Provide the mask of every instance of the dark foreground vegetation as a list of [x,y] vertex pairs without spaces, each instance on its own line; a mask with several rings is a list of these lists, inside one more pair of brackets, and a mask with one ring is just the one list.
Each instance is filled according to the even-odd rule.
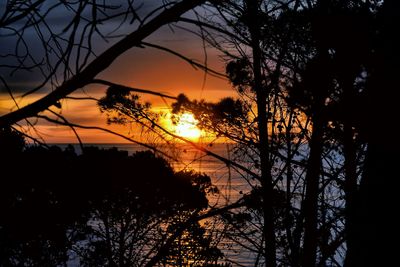
[[190,217],[192,213],[206,208],[208,204],[206,194],[214,190],[209,177],[191,172],[174,172],[166,161],[150,152],[138,152],[131,156],[126,152],[113,149],[105,150],[94,147],[86,147],[81,155],[77,155],[71,145],[64,150],[56,147],[27,146],[21,136],[11,130],[1,130],[0,137],[1,179],[0,186],[0,266],[60,266],[69,262],[83,266],[143,266],[153,259],[157,259],[154,263],[182,266],[189,262],[199,265],[215,263],[223,255],[212,243],[205,231],[197,222],[193,223],[183,231],[176,234],[181,222]]

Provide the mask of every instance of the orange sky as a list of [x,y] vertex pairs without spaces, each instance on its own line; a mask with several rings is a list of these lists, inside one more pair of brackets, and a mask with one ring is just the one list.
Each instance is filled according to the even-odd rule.
[[[204,71],[196,70],[187,63],[177,57],[152,48],[133,48],[115,61],[111,66],[98,77],[117,83],[139,88],[152,90],[175,96],[182,92],[191,98],[214,101],[224,97],[233,95],[233,91],[227,81],[207,75],[204,84]],[[140,139],[139,132],[123,126],[107,125],[105,116],[101,114],[93,101],[83,101],[63,100],[62,105],[62,113],[70,122],[105,127],[129,135],[133,134],[135,138]],[[149,39],[150,41],[173,48],[187,57],[203,61],[204,55],[201,41],[186,34],[169,34],[164,32]],[[69,128],[38,121],[36,125],[36,129],[43,139],[50,143],[76,143],[77,139]],[[77,129],[81,139],[86,143],[122,143],[128,141],[101,131]],[[220,60],[216,52],[211,50],[208,54],[208,65],[214,69],[224,72],[224,65]],[[156,109],[169,107],[158,97],[143,95],[143,99],[149,101]],[[98,98],[103,95],[105,87],[97,86],[92,86],[84,89],[85,93]],[[0,95],[0,115],[10,110],[12,103],[6,95]],[[42,95],[39,94],[25,99],[19,104],[23,105]],[[78,96],[85,95],[80,89],[73,95]],[[58,109],[52,106],[53,111]],[[37,135],[32,131],[31,134]]]

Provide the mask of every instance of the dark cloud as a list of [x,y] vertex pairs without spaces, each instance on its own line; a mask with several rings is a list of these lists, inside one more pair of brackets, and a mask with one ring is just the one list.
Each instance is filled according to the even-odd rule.
[[[68,32],[61,36],[67,40],[58,39],[59,43],[49,42],[50,38],[49,28],[56,33],[60,33],[68,24],[75,14],[73,10],[61,6],[51,10],[51,11],[46,17],[46,25],[43,23],[39,25],[40,33],[33,27],[27,29],[17,34],[12,30],[5,28],[0,28],[0,37],[1,41],[0,50],[0,74],[16,92],[28,91],[43,80],[52,68],[58,60],[61,53],[58,49],[65,50],[69,34]],[[139,16],[143,17],[155,8],[165,2],[160,0],[146,0],[142,1],[135,1],[133,6],[137,7],[137,12]],[[114,39],[107,43],[95,34],[93,41],[93,52],[99,54],[119,39]],[[117,18],[108,22],[98,26],[104,35],[116,29],[120,22],[121,18]],[[10,75],[13,70],[8,66],[19,66],[22,62],[26,67],[31,67],[40,62],[44,63],[42,70],[44,75],[37,69],[30,72],[23,70],[19,70]],[[107,11],[110,15],[127,9],[127,0],[113,0],[104,2],[120,9]],[[126,34],[133,31],[138,26],[129,24],[128,20],[115,34]],[[39,11],[43,13],[50,7],[56,3],[55,1],[45,1]],[[16,31],[26,22],[27,17],[10,26]],[[76,51],[73,51],[70,63],[73,70],[75,63]],[[0,16],[5,12],[5,1],[0,1]],[[88,7],[82,16],[89,18],[91,17],[91,11]],[[83,22],[77,32],[79,36],[87,22]],[[64,70],[65,66],[61,65],[58,70],[57,75],[61,75]],[[4,86],[0,86],[0,92],[4,92]],[[11,56],[18,53],[19,57]],[[163,30],[159,32],[160,36],[163,34]],[[37,83],[34,85],[28,86],[31,83]],[[76,8],[79,3],[77,0]]]
[[[182,88],[186,84],[190,87],[202,87],[203,75],[200,70],[197,74],[193,74],[192,70],[188,64],[176,65],[183,61],[164,52],[153,49],[134,48],[121,56],[106,72],[105,77],[113,81],[134,85],[138,82],[145,87],[150,89],[157,88],[172,88],[176,85]],[[173,26],[164,26],[145,40],[169,48],[201,62],[204,57],[201,40],[193,34]],[[30,71],[20,70],[10,75],[10,69],[0,67],[0,74],[8,83],[13,92],[18,95],[29,91],[43,82],[45,76],[38,69]],[[42,44],[38,38],[37,33],[32,30],[24,33],[25,40],[29,47],[29,51],[37,63],[49,58],[53,63],[57,58],[57,53],[46,54]],[[51,27],[56,30],[63,29],[72,14],[60,8],[53,11],[48,18]],[[137,13],[143,17],[165,1],[159,0],[135,1],[135,6],[139,7]],[[4,55],[14,52],[16,45],[15,37],[7,37],[1,36],[2,44],[0,48],[0,54]],[[117,38],[108,44],[96,35],[94,42],[94,52],[98,55],[119,39]],[[118,24],[119,20],[113,20],[101,26],[102,32],[108,32],[114,29]],[[136,25],[125,23],[118,33],[128,33],[136,29]],[[18,61],[11,57],[2,57],[1,63],[7,65],[17,65]],[[60,65],[57,74],[59,78],[58,83],[62,82],[64,66]],[[105,1],[116,5],[123,5],[126,0],[116,0],[114,1]],[[7,89],[0,83],[0,94],[5,93]],[[164,66],[168,66],[168,78],[161,73],[166,71]],[[211,62],[210,66],[222,69],[215,62]],[[33,64],[32,60],[27,59],[25,63],[29,66]],[[185,73],[186,77],[178,78],[179,73]],[[185,17],[193,17],[193,13],[188,12]],[[219,83],[213,87],[225,87]],[[0,29],[0,35],[5,33],[4,29]],[[188,67],[188,72],[182,69]],[[184,26],[191,27],[186,23]],[[41,93],[46,92],[45,88]],[[71,62],[75,62],[73,57]],[[45,66],[44,71],[48,71]],[[46,88],[51,87],[46,84]]]
[[[44,80],[42,73],[39,72],[39,70],[28,71],[26,70],[21,70],[13,72],[8,69],[0,69],[0,74],[2,78],[6,81],[8,87],[14,94],[19,95],[27,92],[32,90],[42,84]],[[8,91],[6,85],[0,81],[0,94],[7,93]],[[48,89],[48,85],[44,85],[39,91],[41,93],[45,93]]]

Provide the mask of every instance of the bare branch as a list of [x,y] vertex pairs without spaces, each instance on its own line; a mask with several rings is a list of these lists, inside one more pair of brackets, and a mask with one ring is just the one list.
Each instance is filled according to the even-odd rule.
[[164,11],[147,23],[112,46],[95,59],[84,69],[68,80],[64,81],[63,84],[58,87],[53,91],[44,97],[35,102],[13,112],[4,115],[0,117],[0,127],[11,125],[25,118],[31,117],[45,110],[58,101],[74,91],[87,85],[102,71],[109,67],[115,59],[132,47],[140,45],[144,38],[145,38],[164,25],[176,21],[182,14],[195,7],[205,2],[205,0],[199,0],[187,1],[188,0],[177,3],[172,7]]
[[132,92],[141,93],[159,96],[165,98],[176,100],[177,100],[177,97],[175,97],[161,93],[154,91],[145,89],[141,89],[132,87],[126,86],[119,84],[100,79],[95,79],[90,82],[109,86],[113,86],[113,87]]

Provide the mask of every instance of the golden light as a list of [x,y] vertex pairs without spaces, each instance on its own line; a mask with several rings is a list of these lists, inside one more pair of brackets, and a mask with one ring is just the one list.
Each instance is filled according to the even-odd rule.
[[191,113],[183,113],[183,114],[179,116],[179,119],[177,124],[175,128],[175,133],[181,137],[189,139],[194,140],[198,139],[201,135],[201,131],[197,126],[198,122]]

